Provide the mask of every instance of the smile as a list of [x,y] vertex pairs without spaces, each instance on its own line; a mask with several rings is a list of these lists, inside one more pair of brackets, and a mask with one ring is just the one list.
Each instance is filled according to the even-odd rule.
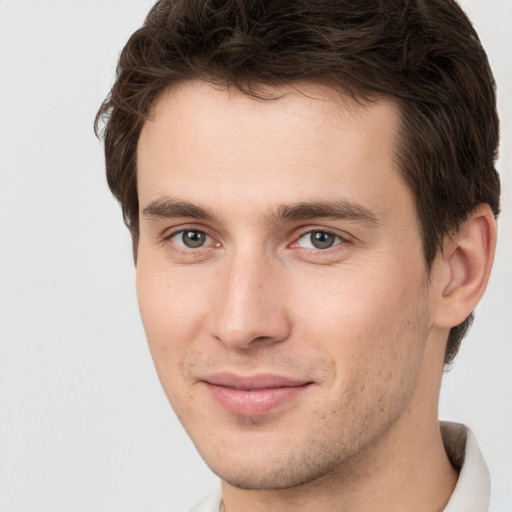
[[310,387],[313,382],[291,379],[286,377],[274,375],[260,375],[248,377],[239,376],[227,373],[208,376],[204,381],[212,398],[226,410],[233,414],[245,416],[261,416],[267,414],[281,405],[297,397]]

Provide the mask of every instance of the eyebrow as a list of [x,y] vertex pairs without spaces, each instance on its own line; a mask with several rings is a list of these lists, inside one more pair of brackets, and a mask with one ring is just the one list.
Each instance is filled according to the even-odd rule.
[[[266,217],[269,223],[327,218],[338,220],[347,220],[360,222],[374,228],[381,224],[377,216],[369,209],[359,204],[343,199],[331,201],[311,201],[280,205],[274,208]],[[209,210],[187,201],[166,197],[150,202],[143,210],[143,216],[151,218],[182,218],[186,217],[209,221],[218,221],[217,216]]]
[[378,218],[372,211],[365,207],[356,203],[347,200],[341,199],[339,200],[325,201],[302,202],[295,204],[284,204],[279,206],[270,214],[269,219],[271,222],[287,220],[311,220],[317,218],[328,218],[338,220],[348,220],[361,222],[370,226],[377,226],[381,224]]
[[215,217],[212,212],[187,201],[175,200],[171,198],[162,198],[151,202],[142,211],[144,217],[165,218],[176,218],[189,217],[209,221],[213,221]]

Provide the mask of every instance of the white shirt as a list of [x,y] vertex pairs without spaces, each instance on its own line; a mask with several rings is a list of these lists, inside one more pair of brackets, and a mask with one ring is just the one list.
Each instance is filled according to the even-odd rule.
[[441,430],[446,452],[453,466],[461,471],[455,488],[443,512],[492,512],[489,508],[491,490],[490,475],[473,433],[465,426],[457,423],[441,422]]
[[[497,508],[489,507],[491,492],[490,475],[475,438],[471,431],[466,427],[458,423],[441,422],[442,436],[448,456],[455,468],[460,469],[458,481],[444,512],[499,512]],[[210,494],[202,501],[187,512],[218,512],[222,496],[221,490],[217,489]]]

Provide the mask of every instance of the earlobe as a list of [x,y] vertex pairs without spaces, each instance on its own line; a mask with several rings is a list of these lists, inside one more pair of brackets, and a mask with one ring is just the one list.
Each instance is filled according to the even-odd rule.
[[441,259],[445,272],[443,272],[444,280],[441,284],[441,292],[435,314],[434,322],[438,327],[450,328],[460,324],[470,315],[480,300],[486,288],[493,263],[496,243],[496,222],[489,205],[485,204],[475,209],[466,221],[462,223],[458,230],[446,243]]

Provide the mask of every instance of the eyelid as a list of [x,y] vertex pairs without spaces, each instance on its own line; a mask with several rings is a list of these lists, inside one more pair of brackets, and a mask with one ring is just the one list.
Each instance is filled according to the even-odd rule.
[[[219,247],[223,244],[219,240],[219,236],[206,226],[193,223],[185,223],[165,229],[160,236],[161,243],[165,245],[171,243],[176,251],[191,253],[203,251],[213,248]],[[312,251],[318,253],[326,253],[332,250],[336,250],[337,246],[342,246],[351,243],[355,240],[353,236],[343,231],[340,231],[334,228],[314,225],[300,228],[295,230],[297,234],[293,235],[292,241],[287,244],[288,247]],[[303,237],[314,232],[321,232],[332,235],[340,240],[330,247],[325,249],[302,247],[297,242]],[[195,231],[203,233],[211,240],[206,244],[197,248],[190,248],[171,242],[172,238],[186,231]]]
[[184,224],[167,229],[162,233],[161,238],[162,243],[167,244],[176,236],[187,231],[196,231],[204,234],[212,241],[203,246],[196,248],[189,248],[173,243],[176,250],[187,252],[196,252],[210,248],[211,248],[213,242],[215,246],[220,246],[220,242],[218,242],[217,237],[207,227],[188,223],[184,223]]
[[205,226],[194,223],[188,223],[184,222],[184,223],[170,227],[164,229],[161,234],[161,238],[166,240],[171,238],[177,234],[181,232],[188,231],[196,231],[204,233],[212,238],[214,238],[212,235],[211,230]]
[[332,235],[340,240],[340,242],[334,244],[330,247],[325,249],[320,249],[303,247],[303,249],[311,250],[321,252],[326,252],[330,249],[333,249],[338,246],[346,243],[350,243],[354,238],[344,232],[340,232],[336,230],[331,228],[321,227],[308,227],[300,230],[300,232],[293,239],[290,246],[301,247],[297,245],[298,241],[306,235],[316,232],[320,232]]
[[[185,250],[191,250],[202,249],[209,246],[213,239],[206,233],[202,232],[198,230],[185,229],[174,233],[170,238],[170,240],[177,239],[172,242],[181,248]],[[197,247],[188,247],[184,242],[185,235],[190,233],[194,233],[204,235],[204,239],[202,244]],[[182,240],[179,241],[180,236]]]

